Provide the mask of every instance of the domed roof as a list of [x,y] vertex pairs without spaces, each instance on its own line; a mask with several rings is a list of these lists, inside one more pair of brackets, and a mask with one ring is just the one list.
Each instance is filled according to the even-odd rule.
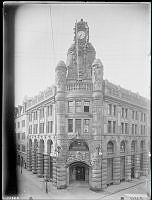
[[100,65],[98,66],[103,67],[103,65],[100,59],[95,59],[93,62],[92,66],[96,65]]
[[67,69],[65,64],[64,61],[60,60],[57,65],[55,70],[62,69],[66,70]]

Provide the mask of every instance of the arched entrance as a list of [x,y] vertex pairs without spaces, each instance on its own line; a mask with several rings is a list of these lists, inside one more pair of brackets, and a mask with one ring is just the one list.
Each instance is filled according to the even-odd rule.
[[69,183],[78,182],[84,182],[88,183],[89,181],[89,166],[86,164],[82,162],[78,161],[78,162],[71,163],[69,166]]

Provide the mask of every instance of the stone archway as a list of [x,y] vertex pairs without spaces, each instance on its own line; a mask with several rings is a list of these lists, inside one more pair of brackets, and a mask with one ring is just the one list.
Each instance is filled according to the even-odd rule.
[[69,166],[69,184],[76,183],[80,184],[81,183],[87,183],[88,185],[89,181],[89,167],[86,163],[79,161],[78,161],[71,163]]

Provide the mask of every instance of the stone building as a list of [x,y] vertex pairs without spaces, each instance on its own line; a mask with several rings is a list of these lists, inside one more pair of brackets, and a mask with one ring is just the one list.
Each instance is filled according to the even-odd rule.
[[81,182],[86,182],[91,190],[100,190],[104,189],[111,184],[120,184],[121,181],[129,181],[134,178],[138,178],[142,175],[146,175],[148,167],[148,153],[150,150],[149,136],[150,138],[150,118],[149,101],[138,94],[132,92],[113,84],[106,80],[103,80],[103,65],[100,59],[96,59],[96,53],[95,49],[89,40],[89,28],[86,22],[81,19],[75,26],[74,31],[74,43],[68,48],[66,65],[63,61],[59,62],[55,69],[56,77],[55,86],[49,88],[26,102],[27,128],[28,133],[27,148],[27,168],[40,177],[46,178],[52,181],[55,186],[59,189],[68,187],[72,183],[76,181]]
[[16,134],[17,148],[17,164],[20,165],[21,165],[21,161],[23,165],[25,167],[26,167],[27,159],[26,161],[27,157],[27,139],[26,122],[26,117],[25,106],[23,103],[22,107],[20,104],[19,106],[15,108],[15,130]]

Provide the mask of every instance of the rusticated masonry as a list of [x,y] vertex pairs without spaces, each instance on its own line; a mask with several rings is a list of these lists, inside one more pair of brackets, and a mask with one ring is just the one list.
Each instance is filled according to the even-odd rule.
[[113,176],[114,184],[119,184],[120,182],[120,157],[115,157],[113,160]]
[[36,164],[36,150],[37,149],[33,148],[32,153],[32,171],[35,175],[37,173]]
[[30,171],[32,171],[32,153],[31,149],[28,149],[27,152],[27,169]]
[[50,156],[48,154],[44,154],[44,178],[49,179],[50,177],[50,173],[49,170],[50,172],[49,168],[50,162],[49,164],[50,160]]
[[139,178],[140,174],[140,154],[136,154],[135,157],[135,178]]
[[131,181],[131,156],[129,155],[126,156],[125,169],[125,180],[127,181]]
[[101,174],[101,187],[103,191],[107,186],[107,159],[102,159],[102,166],[101,171],[102,169]]
[[43,177],[44,170],[43,163],[44,162],[43,159],[43,154],[40,152],[38,152],[38,171],[37,169],[38,173],[38,177]]

